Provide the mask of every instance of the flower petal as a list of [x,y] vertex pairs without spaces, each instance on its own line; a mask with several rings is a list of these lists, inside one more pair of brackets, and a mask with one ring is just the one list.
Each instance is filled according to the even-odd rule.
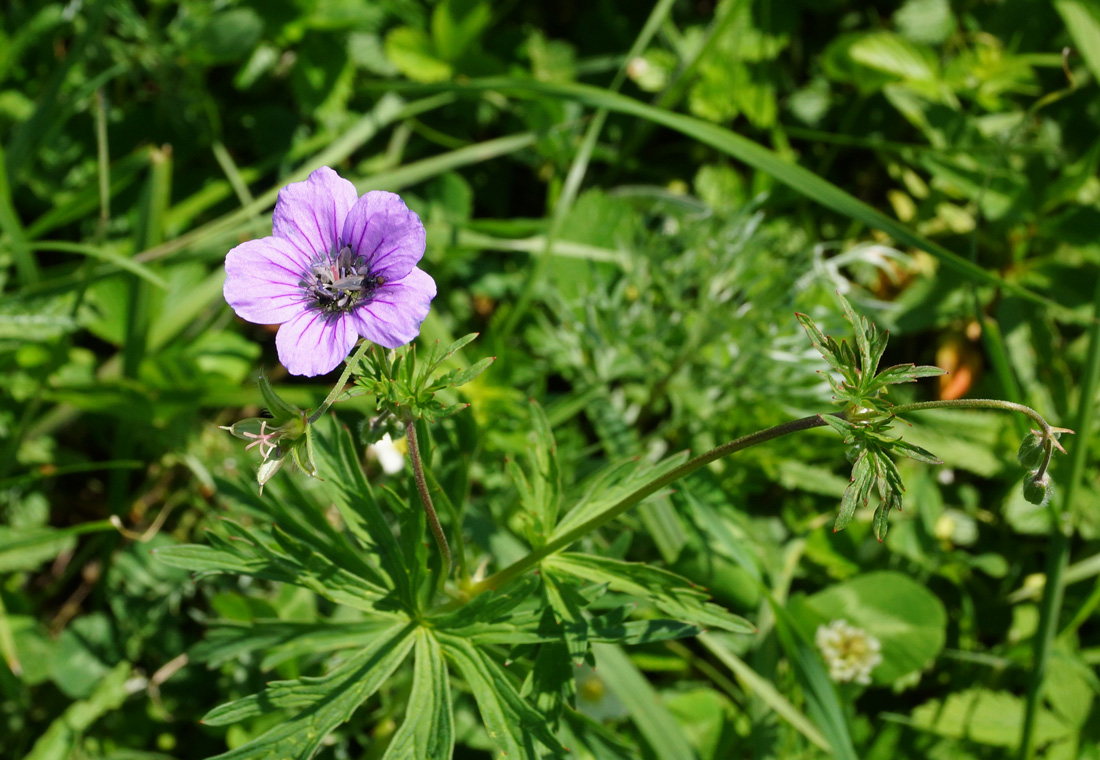
[[286,240],[292,245],[309,261],[332,250],[339,237],[349,211],[357,200],[357,193],[353,185],[328,167],[321,167],[310,174],[306,181],[289,184],[280,190],[273,217],[273,232],[275,236]]
[[417,214],[409,210],[399,195],[382,191],[370,191],[360,198],[348,213],[342,232],[342,240],[357,255],[363,257],[370,266],[370,274],[383,277],[387,282],[404,279],[422,257],[425,249],[425,229]]
[[281,326],[276,336],[276,345],[280,361],[291,374],[313,377],[331,372],[348,356],[358,339],[353,321],[345,315],[327,316],[318,309],[303,312]]
[[304,309],[305,295],[299,283],[308,265],[298,251],[286,241],[272,236],[246,242],[233,248],[225,258],[226,279],[223,288],[224,298],[239,316],[251,322],[261,324],[278,324],[288,321]]
[[437,291],[433,278],[418,268],[413,268],[403,279],[386,283],[378,287],[370,301],[349,314],[358,333],[372,342],[387,348],[394,348],[408,343],[419,334],[420,326],[428,314],[431,302]]

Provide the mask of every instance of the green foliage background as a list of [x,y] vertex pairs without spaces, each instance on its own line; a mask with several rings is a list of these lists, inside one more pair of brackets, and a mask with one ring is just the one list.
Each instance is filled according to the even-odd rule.
[[[251,495],[255,458],[216,426],[259,412],[255,379],[262,365],[293,404],[315,407],[329,387],[280,375],[271,330],[238,321],[221,298],[224,253],[240,241],[267,234],[277,188],[329,164],[360,188],[400,191],[429,229],[425,264],[440,286],[423,341],[482,332],[455,365],[496,354],[494,366],[458,396],[472,407],[431,430],[438,479],[466,511],[451,540],[464,545],[468,572],[500,569],[543,540],[518,474],[545,464],[552,427],[563,504],[577,503],[610,465],[705,449],[763,427],[832,408],[822,364],[793,315],[802,311],[838,337],[846,330],[835,291],[892,333],[885,363],[939,364],[953,375],[893,392],[902,401],[961,394],[1015,400],[1078,432],[1054,470],[1071,537],[1021,498],[1015,449],[1028,424],[990,412],[932,412],[912,419],[904,439],[936,452],[944,466],[900,462],[908,493],[882,545],[863,509],[843,534],[830,531],[850,469],[835,431],[820,429],[737,454],[683,481],[582,542],[579,551],[675,570],[759,631],[594,647],[596,667],[577,670],[573,756],[671,758],[792,757],[997,758],[1019,751],[1019,728],[1030,705],[1037,753],[1049,758],[1099,758],[1100,445],[1090,423],[1095,404],[1100,213],[1100,4],[1093,0],[720,1],[663,3],[313,0],[8,2],[0,17],[0,756],[15,758],[205,758],[242,745],[287,721],[293,711],[250,713],[230,727],[200,717],[271,682],[327,674],[347,664],[340,646],[304,638],[225,645],[224,631],[273,620],[296,634],[337,624],[435,657],[433,637],[372,630],[350,607],[279,578],[193,577],[150,552],[266,528],[273,518]],[[419,684],[446,677],[402,667],[330,735],[319,757],[383,757]],[[829,682],[812,640],[817,625],[843,617],[881,640],[885,661],[867,687]],[[454,683],[456,758],[497,755],[470,676]],[[271,482],[272,498],[337,522],[327,486],[284,471]],[[355,453],[372,404],[359,398],[340,407]],[[369,480],[401,502],[410,485],[366,462]],[[497,665],[531,653],[502,645],[485,666],[495,679],[523,681]],[[1032,685],[1035,656],[1047,664],[1044,690]],[[1064,595],[1042,597],[1044,572]]]

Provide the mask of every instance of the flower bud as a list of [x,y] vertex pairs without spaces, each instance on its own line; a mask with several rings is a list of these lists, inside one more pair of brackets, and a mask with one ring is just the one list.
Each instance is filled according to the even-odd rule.
[[1023,480],[1023,493],[1024,497],[1029,503],[1044,507],[1049,501],[1053,493],[1053,485],[1048,474],[1044,474],[1041,478],[1035,478],[1033,473]]
[[1034,470],[1039,467],[1045,454],[1042,436],[1032,431],[1022,441],[1018,451],[1018,461],[1020,465],[1029,470]]

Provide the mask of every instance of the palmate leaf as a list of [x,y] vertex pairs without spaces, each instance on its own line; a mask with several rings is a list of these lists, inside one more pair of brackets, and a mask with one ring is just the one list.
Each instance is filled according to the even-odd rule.
[[526,532],[529,543],[536,549],[544,545],[555,525],[560,507],[562,488],[561,476],[554,437],[549,420],[541,406],[532,401],[530,409],[534,429],[529,437],[534,439],[527,448],[526,471],[514,459],[508,462],[509,472],[519,493],[520,501],[527,519]]
[[353,623],[339,623],[331,620],[317,623],[302,623],[277,620],[259,620],[254,623],[241,623],[233,621],[218,621],[209,628],[205,639],[190,649],[189,656],[193,661],[204,662],[210,667],[217,667],[244,654],[263,651],[260,670],[268,670],[289,659],[299,656],[316,654],[364,646],[402,620],[396,616],[378,613],[367,620]]
[[875,483],[875,477],[876,473],[873,456],[866,450],[862,450],[859,455],[853,467],[853,472],[850,484],[845,491],[833,530],[837,532],[847,527],[854,515],[856,508],[867,504],[872,489]]
[[311,589],[332,601],[366,611],[373,611],[376,603],[391,595],[390,591],[334,564],[321,555],[311,552],[307,556],[305,563],[276,550],[265,543],[258,544],[246,541],[231,541],[212,533],[207,538],[218,546],[186,545],[163,547],[151,550],[157,559],[170,565],[200,573],[231,573],[296,585]]
[[675,619],[707,629],[715,628],[738,633],[752,633],[757,629],[750,622],[708,601],[709,595],[680,576],[662,569],[640,563],[633,563],[576,553],[562,553],[543,560],[543,567],[554,572],[601,584],[607,584],[610,589],[633,596],[652,604]]
[[551,732],[543,716],[521,696],[508,673],[483,651],[464,638],[440,631],[437,636],[445,654],[455,666],[472,692],[491,740],[500,747],[510,760],[538,760],[546,755],[538,749],[539,744],[558,756],[568,751]]
[[361,467],[349,430],[330,419],[326,424],[318,424],[316,439],[317,462],[324,485],[334,502],[349,530],[363,546],[363,554],[377,558],[380,567],[409,609],[415,609],[416,601],[409,570],[405,564],[404,555]]
[[387,749],[384,760],[451,760],[455,742],[453,708],[449,676],[442,650],[433,633],[421,627],[415,634],[415,662],[412,687],[406,706],[406,716]]
[[215,708],[202,719],[207,725],[224,725],[268,714],[274,709],[284,709],[291,713],[288,718],[255,739],[229,752],[216,756],[216,760],[309,760],[331,731],[351,718],[354,712],[403,662],[415,644],[414,625],[410,622],[391,627],[388,631],[375,637],[371,643],[325,676],[272,683],[263,692]]
[[577,666],[583,663],[588,652],[588,622],[583,612],[583,608],[588,602],[574,590],[572,583],[558,581],[552,572],[544,570],[542,574],[544,595],[556,622],[561,625],[563,641],[571,658]]

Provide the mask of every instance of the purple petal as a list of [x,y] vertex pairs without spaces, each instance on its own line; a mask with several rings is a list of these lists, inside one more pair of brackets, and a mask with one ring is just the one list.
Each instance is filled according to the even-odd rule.
[[339,237],[349,211],[356,202],[357,194],[353,185],[328,167],[321,167],[310,174],[306,181],[289,184],[280,190],[273,217],[273,232],[275,236],[286,240],[292,245],[309,261],[332,250]]
[[299,283],[308,265],[298,251],[286,241],[272,236],[246,242],[233,248],[225,257],[226,278],[223,289],[225,299],[239,316],[251,322],[261,324],[278,324],[288,321],[303,310],[305,295]]
[[381,191],[370,191],[360,198],[348,213],[342,232],[342,240],[357,255],[363,257],[370,266],[371,275],[383,277],[387,282],[404,279],[422,257],[425,249],[425,229],[418,216],[407,208],[403,201],[397,194]]
[[387,348],[394,348],[408,343],[419,334],[420,326],[426,317],[437,291],[433,278],[418,268],[413,268],[404,279],[385,283],[376,289],[372,299],[349,315],[358,333],[372,342]]
[[316,309],[303,312],[281,326],[276,336],[276,345],[280,361],[291,374],[313,377],[331,372],[348,356],[358,339],[352,320],[346,315],[331,317]]

